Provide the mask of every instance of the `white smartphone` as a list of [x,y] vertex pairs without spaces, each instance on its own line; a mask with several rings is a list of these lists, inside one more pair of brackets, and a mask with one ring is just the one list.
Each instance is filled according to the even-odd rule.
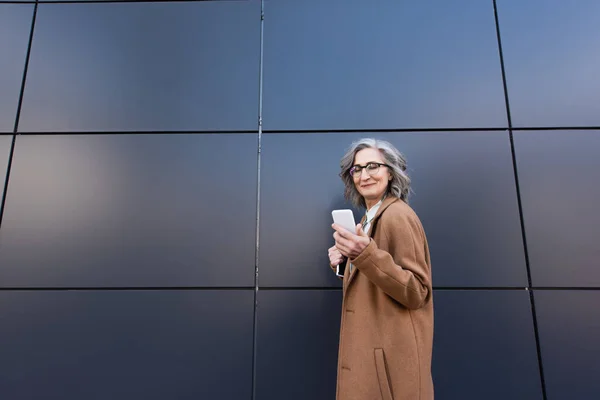
[[333,221],[337,224],[354,234],[356,233],[356,225],[353,214],[352,210],[348,209],[339,209],[337,210],[333,210],[332,213]]

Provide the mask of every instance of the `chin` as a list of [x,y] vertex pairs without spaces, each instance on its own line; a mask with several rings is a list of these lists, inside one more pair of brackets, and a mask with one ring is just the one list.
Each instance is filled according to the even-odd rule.
[[371,200],[378,199],[381,197],[371,193],[364,193],[363,196],[366,200]]
[[375,199],[379,200],[384,197],[384,193],[366,192],[363,194],[362,194],[364,198],[369,199],[375,200]]

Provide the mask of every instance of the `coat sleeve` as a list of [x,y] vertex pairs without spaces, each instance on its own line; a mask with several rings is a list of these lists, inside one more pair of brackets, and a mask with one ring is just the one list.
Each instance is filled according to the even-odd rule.
[[432,290],[430,266],[429,265],[424,233],[416,216],[407,214],[394,215],[389,218],[382,217],[380,221],[383,237],[387,241],[389,252],[379,249],[373,238],[360,255],[351,261],[369,280],[394,299],[409,309],[417,309],[423,307],[430,299]]

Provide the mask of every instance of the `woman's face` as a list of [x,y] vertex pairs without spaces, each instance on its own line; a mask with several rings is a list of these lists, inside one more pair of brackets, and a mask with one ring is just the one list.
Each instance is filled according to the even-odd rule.
[[[386,166],[380,166],[375,171],[364,168],[357,174],[353,174],[354,185],[358,191],[364,198],[368,208],[377,203],[382,198],[386,191],[388,184],[391,179],[391,174]],[[370,163],[378,163],[385,164],[385,160],[379,150],[371,148],[366,148],[356,153],[353,165],[358,165],[364,167]]]

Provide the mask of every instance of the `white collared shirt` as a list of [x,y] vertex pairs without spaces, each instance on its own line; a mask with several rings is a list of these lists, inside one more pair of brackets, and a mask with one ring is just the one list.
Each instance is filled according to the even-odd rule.
[[366,212],[366,216],[363,228],[364,231],[368,236],[371,225],[371,222],[374,217],[375,216],[383,201],[383,199],[382,199],[369,210]]

